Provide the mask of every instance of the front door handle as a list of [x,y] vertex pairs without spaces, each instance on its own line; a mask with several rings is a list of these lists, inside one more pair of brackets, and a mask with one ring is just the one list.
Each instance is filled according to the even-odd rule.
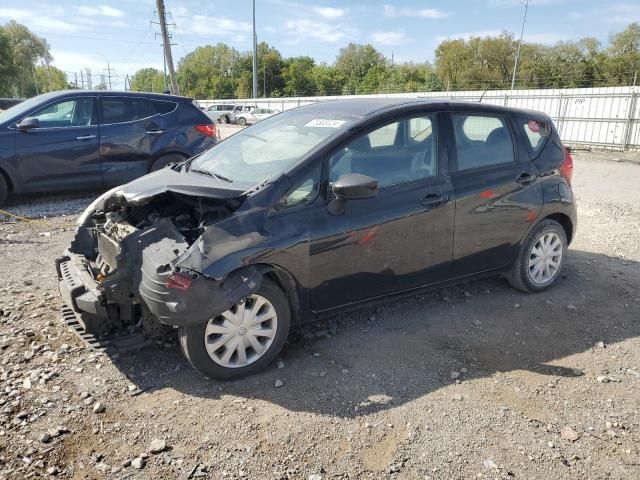
[[420,202],[423,206],[437,206],[441,204],[445,203],[449,200],[449,196],[446,194],[437,194],[429,194],[423,198]]
[[162,130],[149,130],[151,131],[146,131],[146,133],[152,135],[156,135],[164,133],[164,131]]
[[537,175],[524,172],[517,177],[516,180],[517,183],[524,186],[529,185],[535,181],[537,180]]
[[79,141],[83,141],[86,140],[95,139],[96,137],[97,136],[93,134],[91,135],[79,136],[75,138]]

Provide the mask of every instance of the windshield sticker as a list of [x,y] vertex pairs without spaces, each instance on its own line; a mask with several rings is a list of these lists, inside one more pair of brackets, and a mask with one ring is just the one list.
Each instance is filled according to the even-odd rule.
[[343,120],[319,119],[313,119],[304,126],[309,127],[332,128],[338,128],[346,122]]

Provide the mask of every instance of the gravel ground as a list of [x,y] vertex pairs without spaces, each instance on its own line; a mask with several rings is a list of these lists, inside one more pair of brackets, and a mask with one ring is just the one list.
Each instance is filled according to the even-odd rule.
[[631,162],[611,162],[576,152],[574,182],[581,216],[577,236],[570,249],[565,274],[553,289],[537,295],[520,294],[499,279],[476,282],[363,310],[296,331],[278,363],[262,374],[235,382],[211,382],[191,370],[173,343],[151,347],[135,354],[108,357],[88,349],[61,323],[53,261],[71,241],[73,220],[90,196],[64,196],[16,199],[6,209],[23,215],[51,217],[38,223],[0,221],[0,253],[3,283],[0,287],[0,479],[56,476],[60,478],[251,478],[268,479],[403,478],[640,479],[640,166]]

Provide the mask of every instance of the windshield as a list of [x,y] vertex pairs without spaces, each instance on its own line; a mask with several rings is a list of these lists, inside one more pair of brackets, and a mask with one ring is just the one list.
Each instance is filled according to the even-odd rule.
[[0,113],[0,124],[4,124],[6,122],[12,119],[21,120],[24,114],[33,108],[37,106],[47,100],[47,95],[40,95],[26,100]]
[[337,134],[346,128],[354,121],[353,117],[346,117],[293,110],[269,118],[228,138],[193,160],[190,170],[208,174],[221,178],[233,183],[233,187],[249,188],[269,178],[273,179],[291,167],[307,153],[326,139]]

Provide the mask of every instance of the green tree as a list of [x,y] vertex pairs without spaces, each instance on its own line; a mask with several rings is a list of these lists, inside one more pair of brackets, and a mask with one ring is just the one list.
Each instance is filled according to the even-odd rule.
[[282,71],[282,77],[284,81],[284,94],[292,96],[311,96],[316,94],[317,89],[312,74],[316,62],[311,57],[305,56],[288,58],[285,66]]
[[[266,97],[271,96],[281,96],[285,83],[283,76],[283,69],[286,63],[283,59],[279,51],[273,47],[269,46],[266,42],[262,42],[257,45],[257,58],[258,96]],[[251,66],[251,76],[252,74],[252,64]]]
[[[62,90],[70,88],[67,78],[64,72],[53,66],[40,65],[40,66],[35,67],[35,75],[39,93],[44,93],[53,91]],[[33,95],[36,93],[35,87],[30,87],[27,97]]]
[[345,78],[332,66],[326,64],[314,65],[310,73],[315,86],[316,95],[337,95],[342,92],[345,82]]
[[[368,72],[372,69],[376,69],[376,75],[381,75],[387,65],[387,59],[371,45],[362,45],[351,43],[341,49],[336,59],[335,66],[336,70],[345,80],[343,88],[343,93],[348,94],[358,93],[358,89]],[[367,81],[367,86],[375,83],[370,77]]]
[[46,40],[34,34],[25,26],[12,20],[2,27],[7,37],[12,54],[11,55],[14,73],[13,80],[13,93],[23,97],[35,93],[35,68],[39,62],[51,63],[52,59]]
[[135,72],[135,73],[130,80],[130,88],[134,91],[155,92],[160,93],[165,90],[165,80],[163,72],[154,68],[144,68]]
[[181,59],[178,65],[177,78],[182,93],[197,98],[230,98],[234,96],[240,71],[239,67],[242,60],[240,53],[222,42],[214,46],[209,45],[197,48]]
[[445,90],[457,89],[461,83],[465,82],[465,71],[471,63],[471,54],[463,39],[458,39],[454,40],[446,40],[440,43],[437,48],[435,54],[435,62],[437,74],[444,86]]
[[0,96],[8,96],[14,94],[14,81],[16,72],[13,60],[13,50],[11,46],[9,37],[5,31],[4,28],[0,27]]
[[608,52],[609,57],[608,66],[608,71],[610,78],[610,84],[631,85],[635,79],[637,84],[636,76],[640,68],[640,25],[637,21],[629,25],[626,29],[610,36]]

